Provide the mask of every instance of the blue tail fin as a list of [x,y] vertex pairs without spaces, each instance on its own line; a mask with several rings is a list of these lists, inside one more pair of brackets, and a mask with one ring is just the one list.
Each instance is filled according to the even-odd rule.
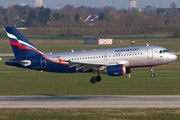
[[33,47],[33,44],[29,42],[29,40],[22,35],[15,27],[6,27],[6,31],[12,47],[14,54],[16,58],[20,58],[24,57],[31,56],[35,55],[40,54],[42,55],[43,53],[36,49],[34,45]]

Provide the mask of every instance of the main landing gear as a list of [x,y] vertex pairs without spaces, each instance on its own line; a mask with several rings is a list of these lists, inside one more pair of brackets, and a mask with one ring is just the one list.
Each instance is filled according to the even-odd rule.
[[154,75],[152,67],[150,67],[151,77],[154,78],[155,77],[155,73]]
[[95,74],[93,71],[93,76],[90,80],[91,83],[93,84],[97,82],[100,82],[101,80],[101,78],[99,74],[99,72],[98,70],[98,75],[96,77],[94,76]]

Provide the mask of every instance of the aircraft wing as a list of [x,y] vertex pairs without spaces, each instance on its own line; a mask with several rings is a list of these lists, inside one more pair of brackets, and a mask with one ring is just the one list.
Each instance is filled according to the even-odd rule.
[[66,62],[67,62],[69,66],[69,68],[74,67],[78,67],[80,69],[84,68],[84,71],[89,71],[90,69],[97,70],[104,70],[105,68],[105,66],[114,65],[118,64],[116,62],[108,63],[93,62],[77,62],[79,61],[76,62],[68,60],[63,61]]

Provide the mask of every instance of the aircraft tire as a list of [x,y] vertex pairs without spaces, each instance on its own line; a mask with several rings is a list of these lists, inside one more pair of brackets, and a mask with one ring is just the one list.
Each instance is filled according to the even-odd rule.
[[97,82],[95,77],[92,77],[90,80],[91,83],[94,84]]
[[99,75],[96,77],[96,81],[99,82],[101,81],[101,77]]
[[152,72],[151,77],[154,78],[155,76],[154,72],[153,74]]

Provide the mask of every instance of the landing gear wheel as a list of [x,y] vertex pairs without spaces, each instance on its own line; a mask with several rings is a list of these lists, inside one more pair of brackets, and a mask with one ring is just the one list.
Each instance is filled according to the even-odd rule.
[[90,81],[92,84],[96,83],[96,79],[97,78],[93,77],[90,79]]
[[154,72],[153,74],[152,72],[151,77],[154,78],[155,76]]
[[99,75],[96,77],[96,81],[99,82],[101,81],[101,77]]
[[155,76],[154,72],[153,74],[153,69],[154,68],[150,67],[151,77],[154,78]]

